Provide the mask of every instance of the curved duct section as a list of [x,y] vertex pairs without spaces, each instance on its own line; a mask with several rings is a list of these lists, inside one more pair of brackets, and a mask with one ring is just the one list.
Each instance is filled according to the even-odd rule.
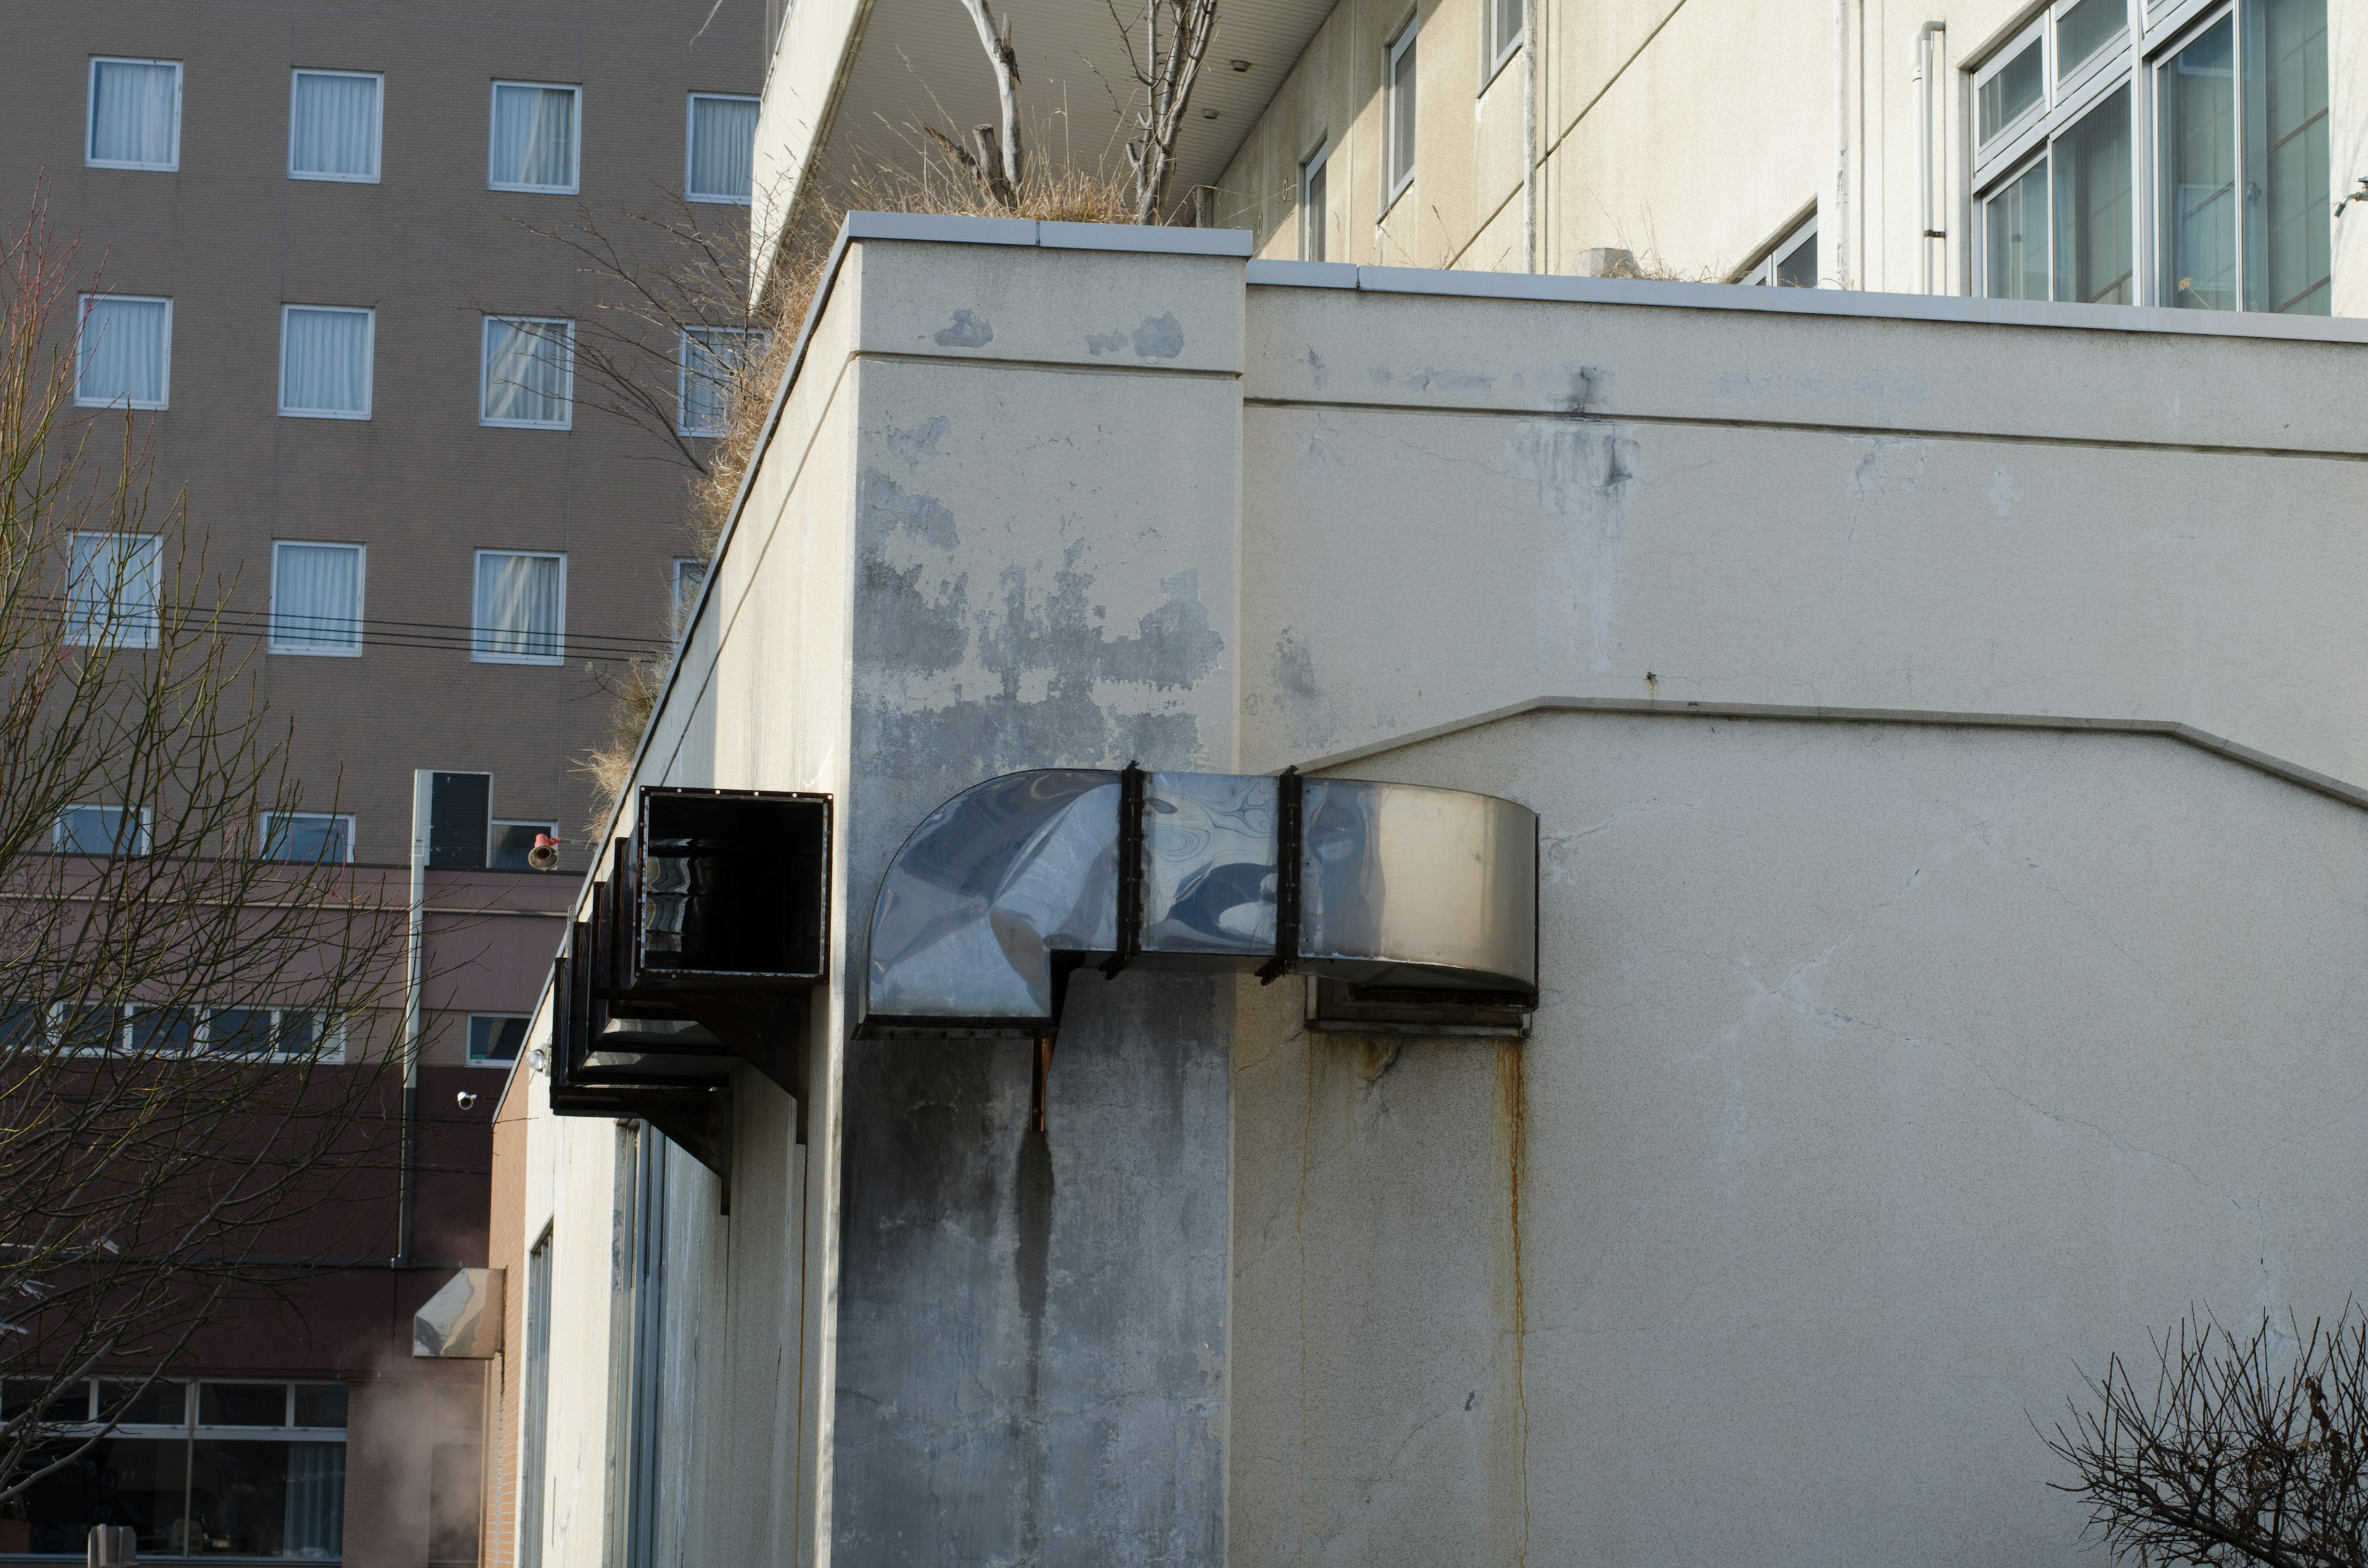
[[1536,1005],[1537,818],[1525,806],[1478,793],[1372,781],[1141,771],[1039,769],[994,778],[953,797],[921,824],[890,863],[874,908],[860,1033],[872,1037],[1049,1036],[1057,1028],[1066,975],[1084,963],[1113,974],[1129,966],[1254,969],[1266,981],[1292,972],[1316,976],[1342,1017],[1378,1023],[1500,1022]]

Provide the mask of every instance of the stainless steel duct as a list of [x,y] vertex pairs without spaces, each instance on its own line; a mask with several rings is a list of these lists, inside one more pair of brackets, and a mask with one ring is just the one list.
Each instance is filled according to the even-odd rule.
[[1527,1009],[1536,1002],[1537,819],[1527,808],[1489,795],[1374,781],[1140,771],[1042,769],[995,778],[951,799],[920,824],[890,864],[875,904],[860,1032],[872,1037],[1049,1036],[1057,1027],[1065,976],[1087,962],[1113,974],[1128,965],[1255,968],[1263,979],[1304,972],[1401,1007]]

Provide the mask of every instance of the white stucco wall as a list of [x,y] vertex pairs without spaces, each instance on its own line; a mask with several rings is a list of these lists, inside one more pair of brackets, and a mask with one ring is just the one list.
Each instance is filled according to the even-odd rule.
[[[2368,1262],[2350,1213],[2368,1081],[2349,990],[2368,942],[2368,741],[2352,709],[2368,572],[2349,487],[2365,449],[2355,323],[2203,334],[2138,312],[1958,315],[1901,301],[1588,284],[1559,299],[1455,296],[1419,276],[1248,283],[1238,258],[869,240],[848,251],[645,754],[645,779],[830,791],[840,804],[834,965],[803,1148],[786,1096],[743,1084],[729,1219],[698,1201],[714,1184],[677,1157],[666,1536],[689,1561],[1409,1562],[2072,1562],[2078,1525],[2029,1425],[2192,1301],[2227,1314],[2337,1312]],[[1047,1093],[1051,1139],[1030,1141],[1024,1046],[848,1042],[849,994],[882,865],[920,816],[963,785],[1012,767],[1122,765],[1309,767],[1499,792],[1542,816],[1543,1003],[1521,1045],[1307,1032],[1294,986],[1136,974],[1081,984]],[[588,1562],[603,1430],[611,1130],[543,1119],[529,1203],[558,1215],[571,1514],[562,1562]]]

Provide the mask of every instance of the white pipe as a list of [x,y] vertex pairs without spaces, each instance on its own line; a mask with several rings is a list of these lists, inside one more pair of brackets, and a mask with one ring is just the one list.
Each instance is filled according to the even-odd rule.
[[1919,171],[1919,249],[1921,293],[1933,293],[1932,241],[1945,238],[1945,233],[1936,231],[1933,225],[1934,188],[1932,157],[1934,101],[1933,78],[1938,64],[1933,40],[1935,34],[1945,34],[1945,23],[1937,20],[1924,22],[1916,36],[1916,70]]
[[1835,157],[1833,215],[1830,222],[1820,222],[1820,233],[1831,232],[1830,252],[1836,286],[1850,288],[1848,232],[1849,199],[1849,11],[1850,0],[1834,0],[1834,66],[1835,96],[1834,135]]
[[398,1261],[407,1263],[413,1253],[416,1225],[416,1119],[419,1059],[423,1046],[426,884],[431,833],[433,770],[415,770],[407,929],[407,966],[402,1052],[404,1096],[400,1131],[401,1160],[398,1225]]
[[1532,274],[1541,270],[1541,252],[1538,219],[1538,164],[1539,158],[1537,95],[1540,49],[1538,27],[1540,8],[1538,0],[1523,0],[1523,134],[1524,164],[1522,194],[1525,269]]

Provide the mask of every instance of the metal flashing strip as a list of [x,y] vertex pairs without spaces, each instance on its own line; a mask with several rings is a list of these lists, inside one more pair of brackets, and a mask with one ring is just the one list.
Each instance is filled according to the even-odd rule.
[[1360,292],[1562,303],[1605,304],[1827,317],[2334,344],[2368,344],[2368,318],[2287,316],[2258,312],[2204,312],[2146,307],[2037,302],[1966,297],[1579,277],[1252,260],[1247,271],[1249,285],[1354,290]]
[[855,210],[845,217],[840,241],[890,240],[1066,249],[1150,255],[1193,256],[1244,259],[1250,257],[1253,237],[1249,230],[1226,230]]
[[2170,738],[2348,805],[2368,811],[2368,789],[2178,721],[1884,709],[1552,696],[1543,696],[1304,761],[1296,766],[1308,773],[1340,767],[1502,721],[1543,712],[1583,712],[1634,716],[1886,724],[2112,733]]

